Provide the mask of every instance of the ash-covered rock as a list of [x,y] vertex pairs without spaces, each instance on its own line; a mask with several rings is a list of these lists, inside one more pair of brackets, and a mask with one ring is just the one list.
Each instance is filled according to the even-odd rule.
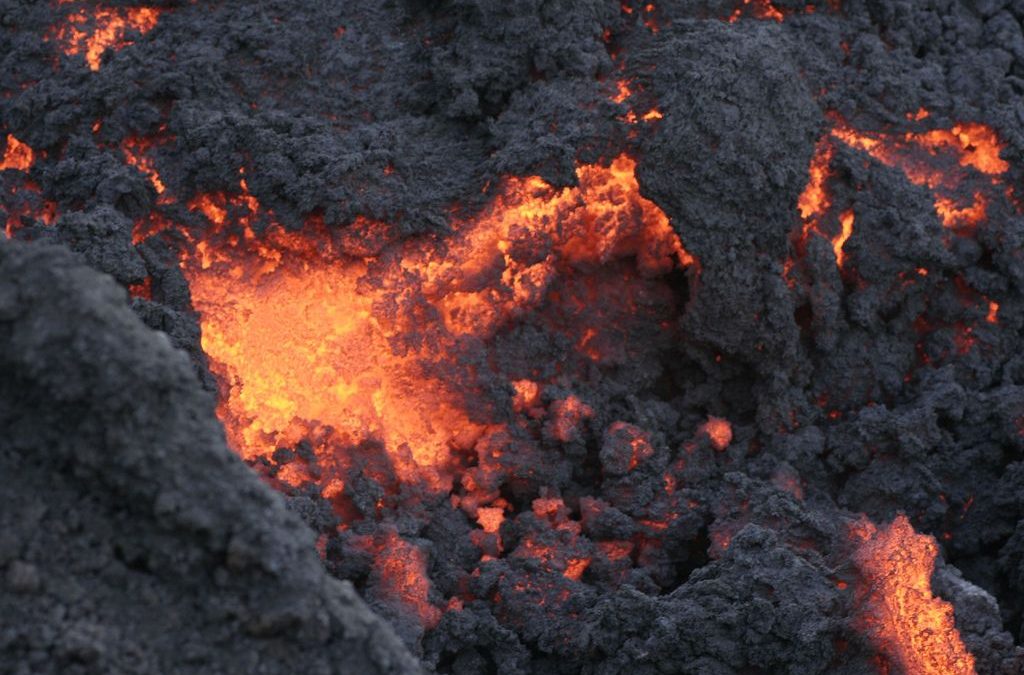
[[0,475],[0,580],[0,671],[14,673],[212,673],[410,673],[419,669],[392,631],[364,605],[350,585],[327,576],[315,554],[312,533],[227,448],[213,413],[213,398],[200,388],[185,354],[172,348],[164,334],[147,329],[130,311],[123,288],[51,245],[0,242]]

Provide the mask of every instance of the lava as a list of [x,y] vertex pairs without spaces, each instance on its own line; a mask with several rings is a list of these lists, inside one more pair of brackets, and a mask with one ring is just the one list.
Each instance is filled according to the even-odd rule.
[[[797,209],[802,221],[800,233],[795,239],[797,255],[804,256],[811,235],[823,236],[831,242],[837,265],[842,270],[845,262],[843,247],[853,233],[855,213],[847,207],[838,217],[838,231],[830,235],[825,227],[834,201],[829,188],[837,142],[865,152],[885,165],[900,169],[913,184],[925,187],[932,191],[935,211],[943,225],[965,235],[986,220],[990,201],[996,197],[984,193],[994,186],[999,187],[1010,165],[999,156],[1004,146],[990,127],[976,123],[960,123],[949,129],[937,129],[921,132],[889,133],[859,132],[833,114],[836,124],[817,144],[808,168],[808,180],[797,201]],[[922,109],[907,116],[908,121],[919,122],[929,118],[928,111]],[[975,186],[969,203],[963,203],[962,194],[965,185]],[[788,260],[784,275],[791,286],[794,282],[789,275],[794,261]]]
[[833,251],[839,268],[843,268],[844,256],[843,247],[852,234],[855,217],[852,210],[847,210],[840,216],[841,231],[832,239]]
[[[149,7],[132,7],[116,8],[98,7],[91,11],[82,10],[71,13],[66,18],[66,23],[57,30],[57,37],[65,54],[70,56],[83,53],[89,68],[93,71],[100,70],[103,54],[109,49],[119,50],[131,44],[125,37],[131,30],[144,35],[156,26],[161,10]],[[60,4],[74,3],[76,0],[60,0]]]
[[954,623],[953,607],[947,602],[932,595],[931,578],[938,549],[934,538],[916,533],[905,516],[900,515],[890,525],[880,528],[865,520],[854,526],[851,533],[857,547],[852,557],[864,580],[858,592],[859,613],[857,623],[889,661],[905,672],[917,675],[974,675],[974,658],[964,647]]
[[831,132],[832,137],[853,148],[864,151],[883,164],[900,169],[913,184],[926,187],[933,192],[936,213],[944,226],[952,228],[972,228],[986,219],[989,198],[977,189],[973,191],[970,203],[962,203],[958,196],[962,186],[974,176],[986,176],[992,185],[998,185],[1002,176],[1009,170],[1009,164],[999,156],[1004,146],[991,128],[979,123],[959,123],[948,129],[935,129],[923,132],[887,133],[859,132],[840,120]]
[[800,238],[798,242],[800,252],[804,253],[811,233],[828,238],[832,244],[837,266],[842,269],[844,261],[843,246],[853,233],[854,214],[852,210],[845,211],[840,218],[840,231],[830,238],[822,229],[822,220],[832,205],[832,201],[828,187],[828,181],[832,175],[830,166],[836,149],[827,138],[818,142],[808,170],[809,181],[798,198],[797,207],[803,221]]
[[365,547],[374,557],[373,573],[370,582],[377,597],[395,604],[399,607],[412,612],[425,628],[434,628],[440,619],[441,611],[431,603],[429,598],[431,585],[427,573],[427,557],[422,549],[406,541],[392,530],[366,541]]
[[[261,207],[242,182],[241,195],[199,194],[188,205],[212,221],[211,236],[198,242],[182,263],[203,328],[202,345],[223,388],[220,415],[234,449],[251,461],[309,438],[317,453],[343,469],[353,460],[351,448],[370,438],[383,444],[400,479],[442,486],[451,470],[453,452],[468,450],[491,423],[487,411],[468,404],[476,385],[470,368],[450,358],[465,338],[488,339],[501,327],[542,306],[554,281],[625,258],[632,258],[640,275],[655,276],[696,262],[683,248],[664,213],[638,193],[633,160],[623,155],[607,166],[583,165],[578,168],[579,188],[554,189],[539,178],[511,178],[489,208],[475,219],[456,223],[449,238],[417,238],[388,248],[375,258],[340,257],[325,232],[289,234],[274,226],[258,240],[249,226]],[[568,441],[591,410],[572,395],[556,406],[553,434]],[[533,384],[517,383],[517,406],[529,408],[538,396]],[[366,230],[368,220],[352,226]]]
[[34,163],[34,152],[32,148],[19,140],[11,134],[8,134],[6,138],[6,148],[2,160],[0,160],[0,171],[5,170],[15,170],[24,172],[28,172]]
[[706,422],[702,425],[701,430],[709,439],[713,447],[719,451],[724,451],[732,441],[733,435],[731,425],[728,420],[713,416],[709,416]]
[[[797,13],[812,14],[818,10],[821,3],[809,3],[801,9],[796,9],[789,7],[779,7],[769,0],[744,0],[725,20],[729,23],[735,23],[743,18],[751,18],[759,20],[770,20],[781,23],[787,15]],[[840,10],[841,0],[828,0],[827,4],[829,9],[834,12]]]
[[747,14],[757,19],[764,19],[773,20],[777,22],[782,22],[784,18],[783,13],[769,0],[743,0],[742,5],[734,10],[728,19],[728,23],[735,23],[742,17]]
[[155,167],[153,160],[148,154],[153,144],[152,140],[144,138],[129,137],[122,142],[122,149],[126,162],[135,167],[147,177],[158,195],[164,195],[166,187]]

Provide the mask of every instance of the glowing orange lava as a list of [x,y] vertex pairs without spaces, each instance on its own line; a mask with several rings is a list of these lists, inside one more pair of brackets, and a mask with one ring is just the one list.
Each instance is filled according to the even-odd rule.
[[757,19],[767,19],[782,22],[784,17],[781,11],[777,8],[768,0],[743,0],[742,5],[733,11],[728,20],[729,23],[735,23],[746,13]]
[[[982,192],[974,191],[972,203],[962,205],[954,198],[954,194],[967,177],[964,168],[992,178],[995,183],[1009,168],[1009,164],[999,156],[1004,146],[991,128],[979,123],[963,123],[955,125],[950,129],[936,129],[928,131],[897,134],[857,132],[840,120],[832,131],[832,136],[849,146],[866,152],[885,165],[900,169],[913,184],[929,188],[934,194],[936,213],[946,227],[960,228],[976,226],[987,217],[988,200]],[[915,118],[926,119],[919,111]]]
[[853,558],[864,580],[858,590],[859,613],[857,623],[884,656],[904,672],[916,675],[974,675],[974,658],[964,647],[954,623],[953,607],[947,602],[932,595],[930,582],[938,549],[934,538],[916,533],[905,516],[900,515],[888,526],[879,528],[864,519],[850,530],[857,545]]
[[[682,246],[663,211],[640,195],[632,159],[622,155],[608,166],[586,165],[578,167],[579,187],[558,190],[536,177],[510,179],[493,203],[475,219],[453,224],[454,234],[444,238],[417,238],[385,250],[377,259],[342,258],[326,232],[286,233],[274,225],[258,240],[249,226],[260,206],[244,187],[240,196],[199,195],[188,205],[214,223],[210,237],[196,243],[182,263],[203,328],[202,346],[222,387],[220,414],[232,445],[244,458],[255,459],[308,438],[325,463],[343,466],[352,460],[354,446],[370,438],[383,444],[400,480],[421,480],[438,489],[446,484],[453,451],[469,450],[488,425],[486,412],[470,413],[469,399],[475,398],[472,371],[450,358],[463,336],[481,340],[543,302],[553,279],[569,270],[595,268],[617,259],[633,258],[640,274],[654,276],[695,262]],[[556,433],[569,439],[589,409],[572,396],[560,404]],[[521,406],[535,402],[537,390],[524,382],[516,387]],[[351,227],[369,230],[374,224],[362,220]]]
[[803,222],[799,243],[801,253],[806,249],[807,243],[812,233],[828,238],[832,244],[837,266],[842,270],[844,261],[843,247],[853,232],[854,214],[852,210],[845,211],[840,217],[840,231],[830,238],[822,229],[821,221],[831,207],[832,203],[828,188],[828,181],[832,174],[830,165],[834,156],[835,148],[826,137],[818,142],[808,170],[809,180],[796,203]]
[[831,205],[827,192],[827,180],[831,174],[830,165],[834,152],[833,146],[826,140],[820,140],[816,146],[809,168],[809,179],[807,184],[798,199],[798,207],[801,217],[806,221],[810,221],[823,215]]
[[989,301],[987,314],[986,317],[986,321],[991,324],[998,324],[998,314],[1000,306],[997,302],[993,301]]
[[16,170],[24,172],[28,172],[31,168],[34,162],[34,152],[32,148],[19,140],[11,134],[8,134],[6,138],[6,148],[2,160],[0,160],[0,171],[5,170]]
[[[90,11],[82,10],[68,15],[65,24],[57,30],[57,37],[65,54],[72,55],[83,53],[91,70],[97,72],[100,68],[103,54],[110,48],[117,50],[133,43],[124,37],[130,30],[144,35],[156,26],[161,9],[146,7],[107,8],[100,7]],[[75,0],[60,0],[60,4],[67,4]]]
[[421,624],[428,629],[438,625],[442,611],[430,603],[429,596],[431,586],[427,571],[427,555],[421,548],[406,541],[393,531],[377,536],[366,547],[374,556],[374,563],[370,583],[375,589],[375,595],[383,599],[391,601],[415,613]]
[[707,421],[701,427],[701,431],[710,439],[712,446],[719,451],[724,451],[732,441],[733,435],[731,425],[728,420],[713,416],[709,416]]
[[855,217],[852,210],[848,210],[843,213],[840,218],[841,230],[832,240],[833,250],[838,267],[843,268],[844,256],[843,247],[852,234]]
[[[823,236],[831,242],[837,265],[842,270],[847,259],[843,248],[853,233],[855,214],[849,207],[836,218],[828,217],[833,206],[829,185],[837,141],[865,152],[884,164],[901,170],[913,184],[929,188],[933,195],[935,212],[944,226],[955,229],[961,235],[970,234],[976,226],[986,219],[992,197],[985,193],[994,185],[998,187],[1009,166],[1000,156],[1003,145],[991,128],[978,123],[960,123],[949,129],[937,129],[921,132],[891,133],[863,132],[855,130],[833,113],[835,125],[829,133],[818,141],[808,169],[808,181],[797,201],[797,208],[803,222],[799,235],[794,237],[797,257],[803,256],[812,235]],[[791,275],[796,259],[792,257],[785,262],[783,276],[791,287],[796,283]],[[928,111],[923,108],[906,116],[910,122],[920,122],[929,118]],[[974,186],[970,203],[963,204],[964,184]]]
[[127,162],[138,169],[149,178],[151,184],[158,195],[163,195],[166,188],[157,171],[152,160],[147,154],[153,143],[148,139],[129,137],[122,144],[122,151]]

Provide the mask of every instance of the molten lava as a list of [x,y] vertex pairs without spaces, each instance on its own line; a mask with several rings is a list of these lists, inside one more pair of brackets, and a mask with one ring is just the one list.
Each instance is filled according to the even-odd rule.
[[1002,176],[1009,170],[1009,164],[999,156],[1004,146],[991,128],[979,123],[960,123],[949,129],[935,129],[923,132],[889,133],[868,133],[856,131],[840,120],[832,132],[832,137],[851,147],[864,151],[883,164],[900,169],[913,184],[926,187],[933,192],[936,212],[945,227],[958,228],[971,228],[986,219],[988,199],[980,190],[974,190],[971,203],[960,203],[956,194],[973,175],[988,176],[992,185],[998,185]]
[[[156,26],[161,9],[147,7],[137,7],[113,8],[99,7],[92,10],[82,10],[69,14],[66,18],[66,23],[57,30],[57,37],[65,54],[69,56],[84,53],[85,59],[91,70],[97,72],[100,68],[103,54],[109,49],[119,50],[133,43],[125,38],[130,30],[144,35]],[[59,0],[61,5],[75,2],[75,0]]]
[[[660,209],[640,195],[632,159],[622,155],[608,166],[586,165],[578,167],[579,188],[554,189],[539,178],[511,179],[489,208],[473,220],[456,223],[451,237],[413,239],[384,250],[377,258],[353,259],[339,256],[326,233],[287,234],[275,226],[258,241],[249,226],[261,207],[244,187],[240,196],[198,195],[188,206],[213,222],[212,233],[181,261],[203,329],[202,345],[222,386],[220,413],[232,446],[251,461],[308,439],[324,462],[342,470],[354,460],[358,443],[370,439],[383,444],[399,479],[443,487],[450,472],[453,451],[467,451],[492,422],[486,408],[468,403],[477,397],[474,369],[453,357],[468,339],[487,340],[501,327],[549,302],[574,302],[571,292],[549,299],[548,290],[558,280],[625,258],[633,259],[641,276],[655,276],[694,263]],[[554,434],[568,439],[591,411],[581,400],[571,396],[555,407]],[[526,382],[516,382],[516,406],[530,407],[538,391]],[[375,224],[360,220],[352,227],[370,230]],[[591,342],[604,344],[598,333]],[[579,339],[583,350],[591,341]]]
[[[797,255],[804,256],[811,236],[822,236],[831,242],[837,265],[842,271],[846,260],[843,248],[854,232],[855,213],[848,207],[837,218],[832,214],[833,198],[829,188],[837,142],[865,152],[885,165],[900,169],[913,184],[929,188],[933,195],[935,212],[943,224],[961,234],[968,234],[987,218],[989,203],[999,197],[999,191],[1006,192],[1001,180],[1010,167],[999,155],[1004,146],[990,127],[975,123],[960,123],[949,129],[936,129],[924,132],[882,133],[857,131],[833,114],[837,121],[831,132],[818,141],[808,168],[808,180],[796,204],[803,223],[799,235],[794,237]],[[906,116],[909,122],[919,122],[929,118],[928,112],[923,109]],[[792,287],[794,281],[789,275],[794,263],[792,259],[785,264],[785,277]],[[962,203],[966,186],[972,195],[970,203]]]
[[742,5],[734,10],[728,19],[728,23],[735,23],[746,14],[757,19],[767,19],[779,22],[783,21],[783,13],[769,0],[743,0]]
[[7,170],[15,170],[24,172],[28,172],[34,163],[34,152],[32,148],[26,144],[20,141],[12,134],[8,134],[6,138],[6,148],[2,160],[0,160],[0,171]]
[[900,515],[888,526],[879,528],[865,520],[854,526],[851,533],[858,546],[852,557],[864,580],[858,592],[859,611],[857,620],[859,628],[865,632],[884,656],[904,672],[916,675],[974,675],[974,658],[964,647],[954,623],[953,608],[949,603],[932,595],[930,582],[938,549],[933,537],[916,533],[905,516]]
[[709,416],[707,421],[702,425],[701,430],[708,438],[715,449],[719,451],[724,451],[732,441],[733,436],[732,427],[728,420],[713,416]]
[[147,177],[158,195],[164,195],[166,188],[156,169],[152,158],[147,154],[154,143],[149,139],[129,137],[122,144],[122,149],[126,162],[130,165],[135,167]]

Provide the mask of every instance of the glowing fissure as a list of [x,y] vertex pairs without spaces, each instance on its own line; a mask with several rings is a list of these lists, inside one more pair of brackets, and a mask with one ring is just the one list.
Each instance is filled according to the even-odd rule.
[[4,220],[3,235],[9,239],[13,237],[15,232],[22,227],[24,216],[50,226],[57,217],[57,205],[54,201],[41,198],[42,191],[39,185],[28,176],[35,163],[37,154],[30,145],[21,141],[12,134],[6,134],[4,152],[0,160],[0,171],[15,171],[23,174],[7,183],[7,193],[4,197],[3,204],[6,212]]
[[856,546],[852,559],[863,579],[856,592],[858,607],[856,623],[885,657],[903,672],[915,675],[974,675],[974,658],[966,649],[955,626],[952,604],[932,595],[931,580],[938,548],[934,538],[916,533],[905,516],[900,515],[890,525],[879,528],[864,519],[850,530]]
[[[864,152],[886,165],[900,169],[913,184],[929,188],[933,195],[935,211],[943,225],[961,234],[968,234],[987,218],[988,205],[995,196],[987,196],[980,188],[974,191],[970,204],[962,204],[956,196],[966,181],[981,176],[987,179],[986,189],[993,187],[1007,189],[1002,180],[1010,165],[999,156],[1004,146],[990,127],[975,123],[960,123],[949,129],[936,129],[923,132],[889,133],[859,132],[833,114],[836,121],[830,132],[818,141],[808,168],[808,180],[797,201],[797,209],[803,223],[796,241],[797,255],[804,256],[810,236],[822,236],[831,242],[837,265],[842,271],[846,261],[844,246],[854,233],[855,213],[849,207],[831,218],[833,200],[829,186],[837,142]],[[928,111],[922,109],[906,118],[913,123],[929,118]],[[789,275],[794,263],[786,262],[785,275],[791,286],[795,283]]]
[[960,203],[956,195],[962,185],[969,177],[968,170],[989,177],[991,185],[1002,186],[1001,178],[1009,169],[1009,164],[999,156],[1004,146],[991,128],[979,123],[960,123],[949,129],[935,129],[923,132],[889,133],[875,133],[857,132],[840,119],[830,134],[833,138],[851,147],[864,151],[883,164],[900,169],[913,184],[926,187],[933,193],[936,213],[945,227],[970,229],[986,219],[989,197],[979,190],[974,191],[972,201],[966,204]]

